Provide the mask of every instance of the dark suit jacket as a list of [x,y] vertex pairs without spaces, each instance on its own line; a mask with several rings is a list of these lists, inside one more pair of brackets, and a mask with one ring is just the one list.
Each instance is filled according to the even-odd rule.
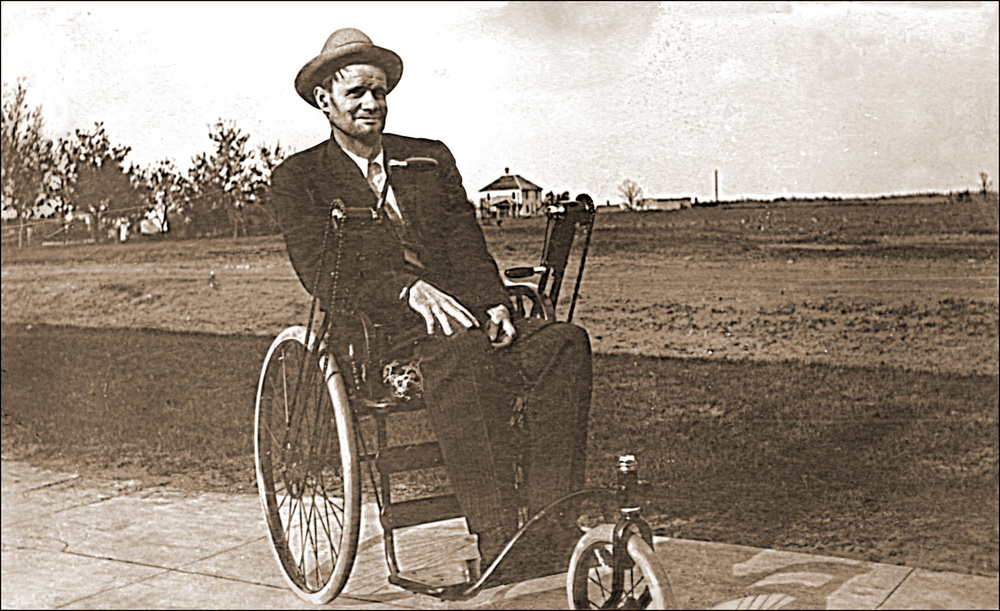
[[[489,253],[451,152],[442,142],[384,134],[383,142],[390,183],[409,230],[407,234],[421,265],[410,262],[389,222],[375,221],[370,212],[378,201],[358,167],[332,139],[285,159],[273,172],[271,198],[293,267],[307,290],[318,297],[325,310],[365,311],[375,323],[385,325],[389,332],[400,332],[424,325],[423,319],[398,297],[403,289],[417,279],[423,279],[455,297],[483,322],[486,309],[509,301],[495,261]],[[331,205],[338,199],[348,211],[342,232],[332,231],[321,269],[317,269],[323,247],[324,230],[330,222]],[[411,157],[430,157],[438,161],[436,169],[393,168],[393,162]],[[335,301],[331,302],[331,281],[337,273]]]

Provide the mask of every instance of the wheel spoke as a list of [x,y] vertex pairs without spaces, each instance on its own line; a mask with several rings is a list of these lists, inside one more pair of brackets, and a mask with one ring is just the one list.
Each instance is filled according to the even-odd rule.
[[[322,582],[319,578],[318,563],[315,529],[312,517],[313,506],[306,507],[306,502],[302,502],[303,513],[305,520],[305,530],[303,539],[305,548],[303,559],[307,580],[310,573],[315,573],[317,581]],[[312,567],[308,565],[308,560],[312,560]]]
[[611,590],[605,586],[600,569],[605,569],[610,568],[602,553],[604,550],[600,547],[593,548],[593,558],[594,566],[592,570],[596,578],[589,578],[600,588],[601,596],[605,601],[609,598]]
[[300,495],[296,500],[296,511],[299,527],[298,538],[299,536],[299,560],[298,564],[300,573],[308,583],[308,573],[305,562],[308,551],[308,525],[305,519],[305,511],[304,504]]
[[339,550],[337,549],[337,545],[334,541],[334,536],[329,526],[329,521],[330,515],[329,508],[329,504],[324,498],[323,509],[323,514],[326,519],[321,522],[330,550],[333,562],[336,562],[336,559],[339,554]]
[[344,512],[344,508],[343,505],[337,506],[335,500],[328,497],[324,494],[322,497],[324,502],[324,510],[328,518],[332,514],[333,519],[337,522],[338,527],[343,528],[342,516]]
[[597,568],[593,569],[595,576],[596,574],[596,579],[591,576],[590,581],[597,585],[600,589],[602,594],[607,594],[609,591],[604,585],[603,581],[599,572],[598,573]]
[[286,354],[283,348],[280,358],[281,370],[282,393],[283,399],[284,413],[286,426],[290,421],[288,389],[288,380],[286,360]]
[[[286,501],[290,501],[291,496],[288,492],[287,487],[284,487],[284,483],[282,489],[285,493],[283,498],[279,499],[277,503],[276,509],[280,516],[280,512]],[[279,490],[275,489],[275,497],[277,500]]]
[[[274,447],[280,448],[280,444],[277,438],[274,434],[273,429],[269,422],[264,422],[262,426],[263,426],[268,437],[272,443]],[[269,449],[267,452],[269,456],[273,455],[273,449]]]
[[312,548],[312,552],[316,582],[321,586],[323,582],[322,570],[322,565],[320,559],[319,538],[319,534],[315,524],[316,506],[315,492],[310,497],[310,504],[308,516],[308,520],[310,531],[310,535],[309,540]]
[[635,593],[642,582],[643,578],[641,571],[637,580],[634,569],[630,569],[628,573],[628,580],[629,586],[626,593],[627,600],[636,600]]

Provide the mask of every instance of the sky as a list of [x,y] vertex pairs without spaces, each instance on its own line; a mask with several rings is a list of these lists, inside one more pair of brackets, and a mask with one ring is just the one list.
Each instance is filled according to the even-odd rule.
[[399,85],[389,96],[388,132],[442,140],[453,151],[470,197],[509,168],[547,191],[591,194],[599,202],[620,202],[619,187],[627,177],[641,185],[645,196],[714,199],[714,172],[718,170],[720,199],[865,195],[977,189],[981,170],[1000,183],[1000,54],[998,50],[998,2],[771,2],[735,3],[555,2],[191,2],[2,2],[2,80],[6,91],[23,77],[31,106],[41,106],[47,136],[59,137],[102,121],[113,142],[133,148],[127,161],[143,166],[168,158],[185,170],[194,155],[210,150],[209,128],[220,119],[235,122],[255,143],[301,151],[329,137],[327,119],[295,94],[293,79],[336,29],[355,26],[402,57],[405,69]]

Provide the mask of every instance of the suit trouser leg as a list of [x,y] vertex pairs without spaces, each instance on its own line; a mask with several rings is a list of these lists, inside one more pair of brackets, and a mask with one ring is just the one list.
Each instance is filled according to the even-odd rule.
[[532,514],[565,494],[584,487],[586,476],[586,449],[592,386],[592,368],[589,338],[585,330],[573,324],[526,319],[517,321],[518,338],[503,357],[514,362],[529,390],[524,408],[525,427],[527,431],[527,458],[525,466],[525,496]]
[[415,342],[414,356],[420,361],[428,417],[438,439],[452,485],[472,532],[481,533],[500,527],[509,532],[516,526],[517,512],[514,485],[515,444],[510,422],[512,398],[526,395],[527,460],[525,465],[525,496],[532,514],[559,497],[585,486],[586,447],[592,384],[592,371],[589,338],[583,329],[571,324],[525,319],[517,321],[518,338],[510,348],[494,351],[482,331],[461,331],[450,337],[424,335]]
[[517,523],[514,489],[514,462],[509,423],[510,394],[508,376],[498,368],[501,364],[492,359],[493,350],[485,334],[480,331],[460,331],[452,336],[425,336],[416,342],[414,353],[419,362],[422,375],[427,416],[434,430],[446,464],[451,485],[461,505],[471,532],[482,533],[501,527],[507,531]]

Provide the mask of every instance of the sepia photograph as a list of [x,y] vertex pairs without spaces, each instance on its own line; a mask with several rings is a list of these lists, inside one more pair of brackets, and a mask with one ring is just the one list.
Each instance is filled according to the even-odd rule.
[[2,602],[4,609],[131,608],[876,609],[997,609],[1000,599],[1000,2],[69,2],[3,1],[2,6]]

